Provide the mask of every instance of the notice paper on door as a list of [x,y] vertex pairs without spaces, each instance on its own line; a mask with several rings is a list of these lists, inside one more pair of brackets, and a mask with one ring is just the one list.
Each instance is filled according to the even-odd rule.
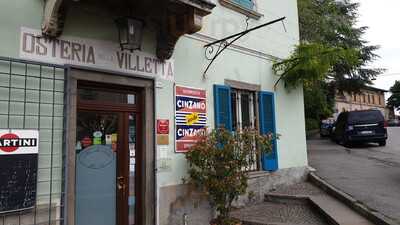
[[168,146],[159,146],[159,157],[160,159],[164,159],[168,158]]

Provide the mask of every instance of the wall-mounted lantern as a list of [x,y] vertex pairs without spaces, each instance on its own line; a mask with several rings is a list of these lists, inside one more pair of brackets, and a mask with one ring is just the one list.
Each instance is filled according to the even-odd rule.
[[141,20],[136,19],[131,17],[122,17],[118,19],[117,18],[116,23],[119,34],[119,39],[121,50],[128,50],[132,52],[135,50],[141,50],[142,38],[143,34],[144,22]]

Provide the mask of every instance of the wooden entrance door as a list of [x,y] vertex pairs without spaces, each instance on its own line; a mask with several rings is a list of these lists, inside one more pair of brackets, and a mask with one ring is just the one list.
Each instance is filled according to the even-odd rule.
[[131,88],[123,87],[107,87],[100,84],[84,82],[86,83],[78,83],[77,141],[76,154],[76,225],[140,225],[141,206],[141,157],[142,153],[141,118],[141,98],[137,91]]

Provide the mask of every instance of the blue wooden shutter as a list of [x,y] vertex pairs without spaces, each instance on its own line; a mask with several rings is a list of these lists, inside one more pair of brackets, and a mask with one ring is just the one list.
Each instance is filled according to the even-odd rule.
[[231,91],[229,86],[219,85],[214,85],[214,98],[215,120],[215,126],[216,128],[223,127],[231,131],[232,129],[232,122],[231,101]]
[[[266,134],[271,133],[276,134],[275,119],[274,93],[268,92],[260,92],[259,97],[260,129],[261,134]],[[262,166],[264,170],[269,171],[274,171],[278,170],[278,163],[277,144],[276,139],[273,143],[273,151],[271,154],[267,154],[263,155],[262,160]]]

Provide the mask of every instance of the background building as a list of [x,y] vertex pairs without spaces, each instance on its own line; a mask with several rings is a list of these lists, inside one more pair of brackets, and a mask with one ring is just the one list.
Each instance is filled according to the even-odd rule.
[[386,103],[385,96],[386,90],[381,89],[373,87],[365,87],[359,93],[355,94],[350,94],[346,92],[342,93],[337,93],[335,97],[335,112],[334,117],[336,118],[340,112],[349,111],[356,111],[361,110],[376,109],[380,110],[385,117],[385,119],[389,119],[389,109],[386,108]]

